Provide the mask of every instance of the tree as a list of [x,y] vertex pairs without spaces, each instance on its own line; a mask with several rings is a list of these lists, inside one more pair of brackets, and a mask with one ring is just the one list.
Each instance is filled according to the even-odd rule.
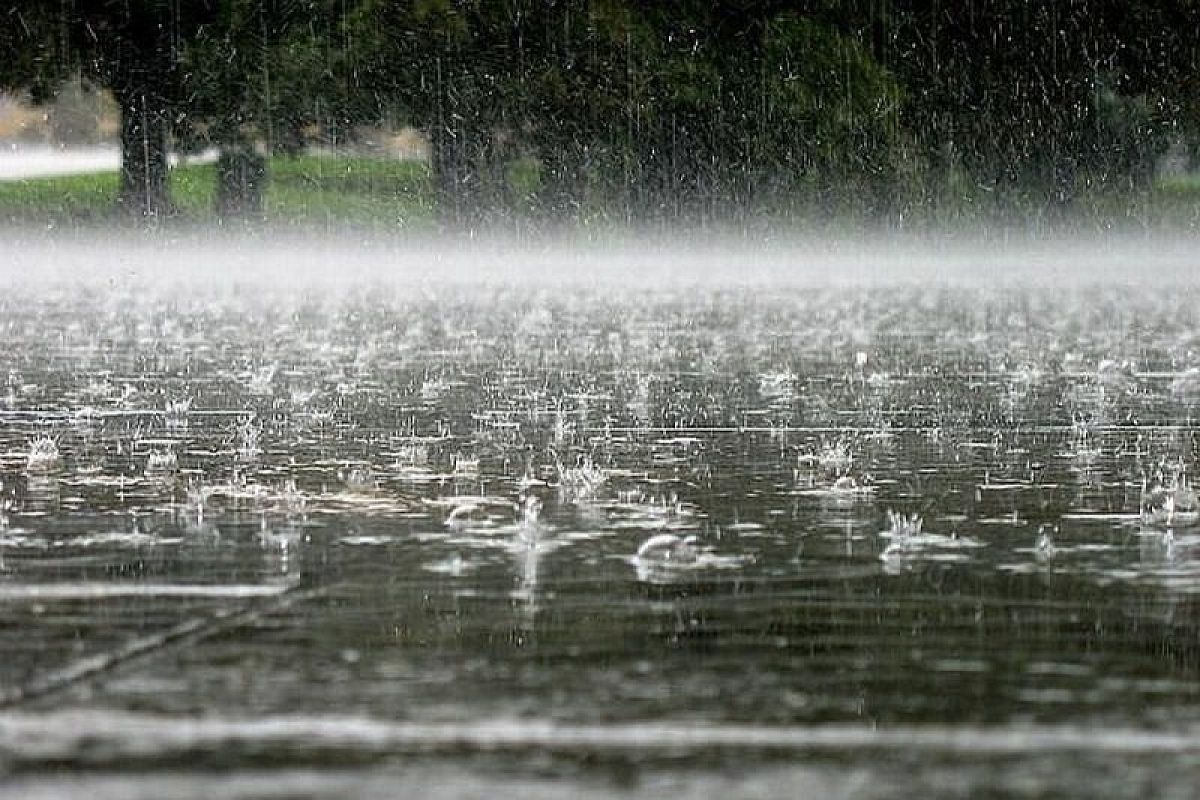
[[31,86],[35,98],[46,99],[65,76],[78,71],[98,85],[113,91],[121,113],[121,162],[120,205],[136,215],[154,217],[172,212],[167,183],[169,138],[179,93],[179,66],[183,45],[214,17],[216,0],[195,0],[185,3],[168,0],[66,0],[60,3],[14,0],[4,14],[0,43],[17,56],[0,70],[0,83],[9,87]]
[[339,134],[349,121],[347,105],[353,93],[347,86],[349,47],[343,33],[347,5],[339,0],[222,0],[213,21],[185,47],[181,67],[181,87],[187,102],[180,120],[189,148],[212,146],[219,148],[217,202],[221,216],[261,213],[266,161],[263,154],[294,153],[304,146],[305,129],[313,127]]
[[968,182],[1006,199],[1038,198],[1050,212],[1067,208],[1086,187],[1141,188],[1148,184],[1155,157],[1186,118],[1188,79],[1194,80],[1198,65],[1193,33],[1200,24],[1200,6],[1188,0],[1132,4],[1115,0],[1012,0],[1008,2],[949,3],[938,0],[894,0],[888,20],[894,57],[890,61],[903,83],[910,87],[904,107],[905,124],[918,138],[943,181],[960,171]]
[[841,194],[871,200],[862,204],[884,213],[887,181],[896,175],[902,137],[895,108],[902,89],[857,38],[858,30],[817,3],[755,2],[751,0],[627,4],[619,58],[608,59],[624,66],[616,83],[602,88],[609,102],[589,100],[588,104],[616,111],[599,127],[624,155],[629,217],[643,219],[721,220],[752,216],[765,209],[795,207],[798,199],[818,197],[822,207],[829,206],[837,186],[854,186]]
[[518,158],[533,157],[539,170],[533,205],[548,220],[575,216],[582,209],[588,189],[617,174],[625,176],[623,144],[628,141],[622,118],[626,105],[626,58],[636,22],[635,5],[619,0],[417,0],[399,3],[366,0],[357,7],[351,37],[359,56],[354,68],[363,97],[373,98],[428,133],[434,190],[445,221],[471,227],[502,203],[509,188],[505,169]]
[[527,3],[516,0],[410,0],[406,2],[363,0],[356,7],[349,31],[354,44],[353,73],[361,102],[356,112],[400,117],[427,131],[434,192],[444,220],[453,225],[474,225],[503,190],[503,168],[516,129],[512,112],[516,80],[524,55],[521,27]]
[[921,187],[931,201],[961,186],[970,199],[985,195],[1062,210],[1091,187],[1147,187],[1156,156],[1173,137],[1200,142],[1199,57],[1193,33],[1200,25],[1200,6],[1194,0],[1124,3],[1113,0],[1007,0],[955,3],[938,0],[404,0],[16,0],[0,13],[0,42],[15,56],[0,66],[0,85],[31,87],[38,97],[76,69],[116,94],[122,113],[122,204],[146,216],[168,212],[166,153],[172,128],[186,141],[215,144],[223,151],[222,196],[235,206],[255,193],[256,171],[262,152],[295,149],[314,125],[341,137],[358,121],[387,119],[423,127],[429,136],[434,192],[448,222],[471,226],[506,201],[512,162],[528,158],[538,165],[534,204],[545,218],[572,218],[588,208],[618,209],[628,220],[717,219],[772,208],[864,211],[884,218],[902,209],[910,187]]

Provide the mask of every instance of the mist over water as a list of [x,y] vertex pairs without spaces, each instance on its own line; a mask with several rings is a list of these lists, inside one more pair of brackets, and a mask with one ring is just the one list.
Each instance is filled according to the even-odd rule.
[[567,237],[466,236],[290,233],[266,230],[255,233],[208,229],[102,235],[93,231],[40,233],[17,229],[7,231],[0,273],[9,282],[127,282],[131,287],[210,284],[216,287],[238,284],[280,288],[313,285],[350,287],[356,284],[507,284],[551,286],[596,284],[660,289],[684,286],[840,286],[902,284],[1068,288],[1093,284],[1188,285],[1195,279],[1196,237],[1122,233],[1055,237],[957,233],[794,237],[675,233],[601,235],[594,239]]

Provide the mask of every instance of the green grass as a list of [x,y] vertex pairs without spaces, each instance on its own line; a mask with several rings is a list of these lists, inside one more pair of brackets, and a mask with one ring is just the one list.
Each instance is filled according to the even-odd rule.
[[429,223],[435,214],[428,167],[418,162],[350,157],[302,157],[272,159],[264,209],[269,220],[301,224],[324,224],[351,223],[373,227],[402,227]]
[[[268,226],[323,230],[366,229],[374,231],[432,228],[437,212],[427,163],[355,156],[279,156],[270,160],[262,223]],[[132,225],[136,223],[117,209],[118,176],[114,172],[0,182],[0,221],[49,228]],[[1200,230],[1200,177],[1162,178],[1152,189],[1129,193],[1105,192],[1078,197],[1070,219],[1083,229],[1115,228]],[[927,209],[916,208],[906,216],[909,227],[925,224],[958,227],[995,220],[1026,224],[1045,211],[1035,202],[992,208],[985,197],[963,195]],[[192,164],[171,170],[171,195],[179,213],[167,224],[205,224],[218,222],[215,212],[216,166]],[[505,217],[519,218],[537,214],[536,192],[540,182],[536,161],[522,160],[509,165],[504,177],[506,186],[497,200]],[[808,210],[801,192],[795,208],[764,209],[754,217],[785,229],[827,217],[830,209]],[[602,199],[597,209],[586,209],[578,224],[584,227],[600,224],[607,218]],[[848,207],[846,219],[853,221],[853,207]]]
[[103,219],[111,216],[119,184],[118,175],[114,173],[97,173],[70,176],[9,181],[0,181],[0,220],[49,224],[72,221],[77,222]]
[[[427,165],[417,162],[345,156],[274,157],[270,163],[264,203],[265,223],[316,227],[348,225],[387,229],[431,224],[435,213]],[[115,203],[120,179],[116,173],[95,173],[63,177],[53,177],[0,182],[0,221],[49,226],[80,225],[115,222],[123,218]],[[178,212],[176,220],[184,224],[215,222],[216,169],[213,165],[184,165],[170,171],[170,192]]]
[[1173,199],[1188,200],[1195,202],[1200,201],[1200,175],[1165,176],[1158,182],[1157,187],[1160,193]]

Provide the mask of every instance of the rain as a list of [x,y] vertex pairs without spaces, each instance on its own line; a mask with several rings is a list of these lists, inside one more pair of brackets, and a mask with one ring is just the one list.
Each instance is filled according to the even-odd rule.
[[1200,495],[1200,309],[1195,302],[1200,185],[1197,11],[1189,3],[750,3],[268,1],[51,3],[17,0],[0,17],[0,262],[0,797],[730,796],[1191,798],[1200,779]]

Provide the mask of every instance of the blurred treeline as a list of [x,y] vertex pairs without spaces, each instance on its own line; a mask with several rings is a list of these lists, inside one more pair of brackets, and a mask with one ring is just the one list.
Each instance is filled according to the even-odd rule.
[[806,2],[653,0],[16,0],[0,13],[0,42],[12,56],[0,66],[0,84],[46,98],[65,77],[78,73],[112,91],[122,111],[123,203],[143,213],[167,213],[166,151],[214,146],[226,154],[225,195],[254,194],[264,155],[348,142],[363,125],[418,128],[428,139],[433,188],[446,219],[469,224],[515,206],[547,220],[705,221],[747,218],[856,218],[894,224],[913,218],[948,222],[977,214],[1069,215],[1085,205],[1149,192],[1166,152],[1185,170],[1200,148],[1200,2],[1085,0],[810,0]]

